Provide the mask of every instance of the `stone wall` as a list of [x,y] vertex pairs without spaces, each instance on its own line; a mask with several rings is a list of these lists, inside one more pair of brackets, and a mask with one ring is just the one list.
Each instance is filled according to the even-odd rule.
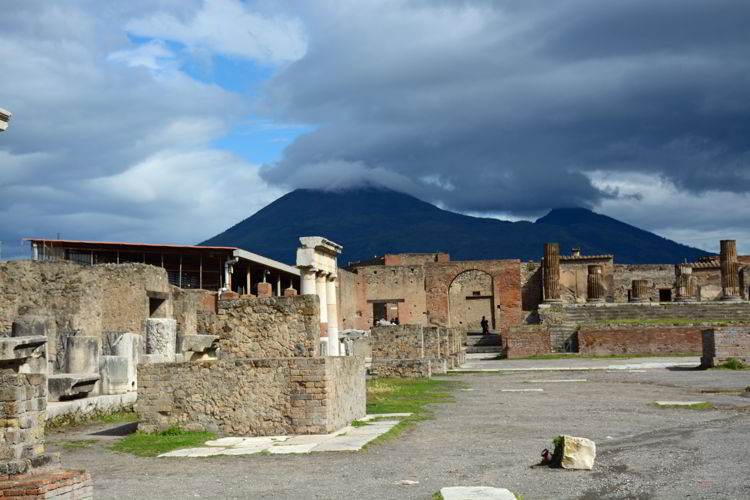
[[431,360],[427,359],[389,359],[387,360],[373,360],[370,370],[370,374],[375,377],[406,378],[430,378],[432,374],[431,367]]
[[702,366],[707,367],[711,367],[716,366],[725,362],[732,358],[736,359],[750,366],[750,324],[740,325],[716,327],[703,330],[702,335],[702,349],[703,355],[701,361]]
[[536,262],[529,262],[525,263],[521,263],[521,289],[522,305],[523,323],[533,323],[538,322],[538,317],[536,313],[536,309],[543,299],[542,266]]
[[580,328],[577,333],[579,353],[583,355],[630,355],[693,354],[697,355],[702,352],[701,327],[690,325],[631,325],[623,326],[588,328]]
[[447,253],[409,253],[405,254],[385,254],[383,258],[384,265],[388,266],[411,265],[421,265],[434,262],[446,262],[450,261],[450,255]]
[[394,326],[373,327],[371,331],[371,349],[373,361],[380,359],[420,359],[425,357],[424,339],[422,326],[418,325],[400,325]]
[[24,471],[40,457],[44,455],[44,434],[47,388],[46,377],[42,374],[6,373],[0,373],[0,465],[6,463],[15,468],[7,470],[0,470],[0,476],[7,475]]
[[489,323],[489,328],[494,330],[493,284],[491,275],[481,270],[472,269],[463,272],[454,278],[449,288],[449,325],[468,331],[481,332],[481,320],[484,316]]
[[360,357],[320,357],[316,358],[285,358],[245,359],[140,365],[138,396],[139,429],[148,432],[176,426],[191,430],[211,430],[223,435],[256,436],[287,434],[311,434],[332,432],[365,415],[365,383],[364,360]]
[[648,292],[648,299],[653,302],[659,302],[659,289],[668,289],[672,290],[672,300],[676,298],[675,279],[675,272],[674,265],[666,264],[657,264],[655,265],[615,265],[614,284],[614,292],[613,294],[615,302],[628,302],[633,280],[647,280],[649,285]]
[[[76,331],[80,335],[101,337],[102,332],[117,331],[141,332],[144,320],[150,316],[148,292],[166,293],[170,291],[166,270],[143,264],[108,264],[84,266],[65,261],[0,261],[0,332],[9,331],[13,320],[22,306],[30,306],[48,311],[55,323],[55,333]],[[50,347],[60,344],[57,338],[49,338]],[[171,314],[171,305],[168,304],[167,316]]]
[[588,266],[594,264],[601,265],[604,285],[606,290],[605,297],[609,297],[613,295],[614,285],[614,265],[611,257],[600,258],[582,256],[578,258],[564,257],[560,259],[560,296],[564,303],[586,303],[588,295],[587,292]]
[[[319,321],[318,297],[314,295],[300,296],[247,298],[219,301],[219,310],[216,322],[211,333],[219,336],[220,359],[268,358],[281,357],[311,357],[317,355],[320,332]],[[200,324],[207,323],[204,318]]]
[[398,315],[400,324],[426,324],[426,309],[424,285],[424,267],[416,264],[408,266],[369,266],[356,269],[364,292],[357,297],[359,301],[364,299],[364,303],[358,304],[362,314],[364,328],[369,328],[373,323],[373,306],[372,301],[394,301],[398,306]]
[[667,320],[671,319],[688,320],[698,323],[704,322],[746,319],[750,322],[750,302],[744,302],[682,303],[605,304],[589,305],[573,305],[567,304],[560,307],[546,308],[540,308],[540,314],[544,322],[551,324],[555,321],[571,324],[582,324],[616,322],[620,320]]
[[510,327],[506,335],[506,354],[508,358],[513,358],[549,354],[550,352],[550,337],[548,329],[542,326],[520,326],[518,327]]
[[[372,325],[372,305],[366,303],[362,274],[359,273],[359,268],[356,273],[339,268],[337,280],[337,302],[339,310],[339,314],[338,318],[340,331],[349,329],[368,330]],[[369,322],[368,319],[368,310],[369,312]]]

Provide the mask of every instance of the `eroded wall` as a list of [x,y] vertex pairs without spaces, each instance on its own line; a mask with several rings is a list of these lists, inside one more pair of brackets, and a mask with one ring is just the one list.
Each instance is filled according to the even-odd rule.
[[584,257],[567,260],[560,259],[560,296],[564,303],[586,303],[588,295],[587,291],[588,285],[588,265],[602,265],[602,270],[603,282],[606,291],[605,297],[612,297],[615,286],[614,277],[614,265],[611,258],[588,258]]
[[648,299],[652,302],[660,302],[660,289],[668,289],[672,291],[672,300],[676,299],[675,280],[675,272],[674,265],[664,264],[657,264],[653,265],[615,265],[614,286],[614,296],[615,302],[628,302],[633,280],[648,280]]

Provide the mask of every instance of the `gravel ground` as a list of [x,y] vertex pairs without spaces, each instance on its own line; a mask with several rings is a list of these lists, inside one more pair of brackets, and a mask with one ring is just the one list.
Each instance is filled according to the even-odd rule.
[[[422,422],[399,437],[359,452],[341,452],[288,456],[248,456],[183,459],[141,458],[105,449],[124,430],[100,425],[49,435],[50,449],[67,440],[96,439],[101,442],[81,449],[61,449],[64,467],[89,469],[94,475],[96,499],[176,499],[199,498],[234,499],[428,499],[443,486],[480,485],[503,487],[524,495],[524,499],[750,499],[750,476],[747,471],[750,436],[750,399],[735,393],[703,393],[699,391],[737,389],[750,386],[750,371],[702,371],[672,368],[635,373],[616,371],[463,374],[449,378],[466,384],[455,392],[455,402],[431,406],[436,419]],[[585,437],[595,440],[598,454],[593,471],[573,471],[535,467],[542,451],[559,433]],[[656,408],[647,404],[659,400],[712,401],[717,407],[706,410]],[[530,381],[586,377],[586,383],[540,383]],[[500,392],[504,389],[543,388],[545,392]],[[419,481],[418,485],[395,485],[400,480]]]

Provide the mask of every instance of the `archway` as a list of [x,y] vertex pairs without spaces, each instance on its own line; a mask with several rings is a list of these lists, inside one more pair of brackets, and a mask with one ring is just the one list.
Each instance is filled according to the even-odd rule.
[[480,323],[483,315],[488,321],[491,329],[495,329],[493,286],[492,276],[484,271],[474,269],[462,272],[455,277],[449,287],[449,326],[462,329],[468,332],[482,332]]

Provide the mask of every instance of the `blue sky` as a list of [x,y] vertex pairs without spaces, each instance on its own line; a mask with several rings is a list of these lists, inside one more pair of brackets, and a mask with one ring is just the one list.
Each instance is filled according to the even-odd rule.
[[471,0],[463,2],[387,0],[293,2],[269,0],[134,0],[114,3],[95,0],[4,1],[0,25],[0,54],[5,74],[0,90],[0,106],[14,113],[9,131],[0,134],[0,238],[9,249],[24,236],[182,244],[192,244],[217,234],[294,188],[339,189],[368,183],[399,190],[460,213],[532,220],[557,207],[583,206],[684,243],[716,252],[719,239],[737,239],[740,253],[750,253],[750,228],[746,223],[750,197],[750,36],[746,27],[750,6],[745,0],[633,0],[625,3],[578,0],[561,3]]

